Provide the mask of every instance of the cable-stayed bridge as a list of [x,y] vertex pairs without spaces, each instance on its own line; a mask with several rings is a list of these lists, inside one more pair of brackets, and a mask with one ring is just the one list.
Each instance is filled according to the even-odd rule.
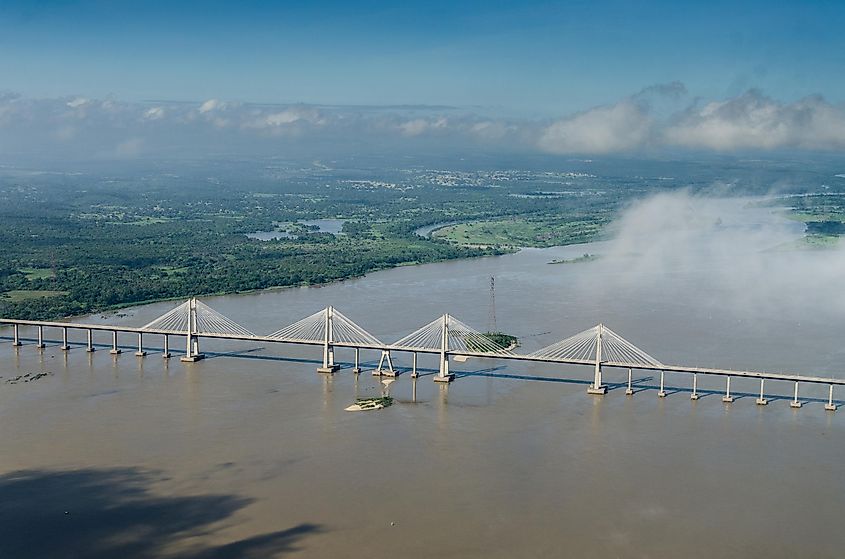
[[317,372],[330,374],[341,368],[335,361],[335,349],[350,348],[354,350],[354,373],[360,373],[360,349],[381,351],[380,361],[372,374],[396,376],[391,355],[397,352],[410,353],[412,357],[412,376],[417,377],[417,354],[433,354],[439,356],[439,369],[433,380],[443,383],[451,382],[456,377],[450,371],[450,361],[481,358],[590,366],[594,375],[587,392],[601,396],[608,391],[603,381],[604,368],[627,369],[627,394],[633,394],[632,370],[660,372],[659,397],[665,397],[665,372],[682,373],[692,376],[691,400],[699,399],[698,375],[722,376],[725,380],[724,402],[733,402],[731,378],[759,379],[758,405],[767,405],[765,384],[767,380],[793,383],[792,407],[800,409],[799,388],[801,384],[828,385],[826,410],[835,411],[834,386],[845,385],[845,379],[785,373],[746,371],[664,364],[606,326],[601,324],[530,353],[517,353],[513,347],[503,348],[487,336],[447,313],[392,343],[383,342],[336,309],[330,306],[267,335],[256,334],[195,298],[191,298],[149,323],[138,327],[117,325],[7,319],[0,319],[0,325],[11,325],[13,346],[21,346],[20,329],[25,326],[37,330],[36,348],[45,348],[44,328],[61,329],[63,351],[69,351],[68,330],[85,330],[87,351],[94,352],[93,332],[111,332],[111,354],[119,354],[118,335],[124,333],[137,335],[137,356],[145,357],[144,336],[163,336],[163,358],[171,358],[170,337],[184,338],[185,353],[179,358],[185,362],[201,361],[200,340],[205,338],[319,346],[322,350],[322,363]]

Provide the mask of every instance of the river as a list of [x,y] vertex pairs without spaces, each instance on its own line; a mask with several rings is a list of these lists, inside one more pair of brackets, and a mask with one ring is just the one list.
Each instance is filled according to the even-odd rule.
[[[126,335],[123,355],[109,356],[106,336],[94,355],[77,346],[65,354],[55,341],[40,353],[31,341],[16,349],[6,340],[0,342],[0,383],[26,372],[48,371],[54,374],[30,383],[0,385],[0,557],[106,556],[251,557],[290,556],[313,557],[841,557],[845,536],[836,527],[845,513],[843,412],[825,412],[819,400],[827,391],[806,389],[804,409],[790,409],[787,399],[775,399],[766,408],[754,405],[755,384],[733,383],[740,398],[726,405],[715,392],[691,403],[688,376],[667,375],[668,397],[658,399],[652,375],[636,374],[637,394],[628,397],[615,383],[604,397],[587,396],[588,368],[474,360],[453,364],[459,379],[445,387],[431,382],[435,359],[419,358],[426,374],[415,382],[405,373],[389,388],[397,403],[381,412],[344,413],[356,396],[377,394],[380,382],[369,374],[378,354],[364,353],[368,366],[358,379],[347,368],[330,377],[315,373],[320,348],[262,346],[238,342],[202,342],[210,358],[192,365],[159,357],[160,340],[149,337],[150,353],[145,359],[132,355],[133,337]],[[496,327],[519,337],[527,352],[602,322],[664,362],[843,376],[842,311],[838,253],[777,250],[800,235],[800,228],[765,211],[716,207],[719,223],[675,227],[686,232],[658,242],[651,234],[668,229],[659,207],[628,218],[617,241],[548,249],[530,249],[503,256],[393,269],[323,287],[285,289],[204,299],[210,306],[258,333],[268,333],[331,304],[384,341],[393,341],[446,311],[483,331],[489,324],[489,277],[496,277]],[[176,304],[160,303],[84,319],[142,325]],[[587,253],[603,255],[597,261],[549,265]],[[606,371],[607,382],[622,382],[623,371]],[[704,389],[722,390],[720,380],[703,380]],[[772,385],[772,391],[787,396],[792,387]],[[352,350],[338,350],[339,360],[349,363]],[[408,356],[396,355],[397,366],[409,367]]]

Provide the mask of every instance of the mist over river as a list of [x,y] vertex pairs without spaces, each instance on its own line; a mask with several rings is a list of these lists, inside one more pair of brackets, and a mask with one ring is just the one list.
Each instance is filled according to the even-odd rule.
[[[189,364],[161,359],[161,337],[147,335],[148,357],[134,357],[135,336],[122,334],[123,355],[108,354],[109,335],[95,334],[98,351],[89,355],[81,344],[62,353],[57,330],[47,330],[48,348],[36,350],[33,330],[23,328],[22,348],[0,339],[0,557],[454,557],[843,557],[845,535],[839,526],[845,514],[845,411],[824,411],[827,387],[802,387],[803,409],[790,409],[791,384],[767,382],[773,398],[766,408],[754,404],[757,383],[734,379],[735,403],[722,403],[723,379],[699,379],[703,398],[689,401],[690,377],[667,373],[667,398],[657,398],[657,377],[635,371],[636,394],[624,395],[625,371],[606,369],[607,396],[587,396],[590,368],[475,359],[451,365],[459,378],[448,386],[432,383],[436,357],[420,356],[421,378],[402,373],[389,390],[398,402],[383,410],[360,414],[343,411],[356,397],[381,393],[379,380],[370,375],[379,353],[361,352],[367,364],[359,378],[351,373],[352,349],[336,350],[345,368],[333,375],[317,375],[320,348],[202,340],[206,360]],[[445,312],[482,331],[489,327],[489,277],[496,277],[496,328],[520,338],[519,352],[530,352],[602,322],[664,363],[845,377],[843,251],[790,250],[803,228],[750,200],[708,200],[678,194],[655,197],[632,208],[613,227],[614,240],[553,249],[527,249],[505,256],[398,268],[327,286],[286,289],[202,299],[205,303],[256,333],[265,335],[331,304],[384,342],[394,341]],[[179,303],[168,301],[77,320],[141,326]],[[53,373],[34,382],[10,384],[6,380],[34,371]],[[568,264],[548,262],[597,253],[599,259]],[[395,354],[395,364],[407,372],[411,356]],[[171,351],[183,351],[183,339],[171,337]],[[75,332],[71,342],[84,343],[84,332]]]

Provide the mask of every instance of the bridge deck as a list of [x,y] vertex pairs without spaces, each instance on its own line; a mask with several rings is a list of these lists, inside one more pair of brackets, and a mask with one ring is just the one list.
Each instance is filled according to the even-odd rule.
[[[603,360],[600,364],[605,367],[711,375],[832,385],[845,385],[845,379],[797,374],[782,372],[771,372],[661,364],[657,365]],[[37,326],[49,328],[66,328],[70,330],[86,330],[175,336],[186,336],[188,332],[118,325],[74,323],[70,322],[11,319],[0,319],[0,325]],[[464,350],[446,350],[445,355],[452,357],[468,357],[505,360],[593,366],[596,361],[589,359],[576,359],[509,353],[476,352]],[[203,338],[300,345],[323,346],[324,342],[319,340],[295,338],[285,338],[235,333],[193,332],[193,336]],[[333,341],[331,346],[385,351],[441,354],[441,349],[411,347],[400,345]]]

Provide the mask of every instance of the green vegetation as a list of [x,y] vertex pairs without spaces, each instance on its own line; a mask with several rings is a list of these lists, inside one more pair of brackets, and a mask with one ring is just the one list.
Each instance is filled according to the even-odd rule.
[[568,216],[564,218],[546,216],[524,217],[505,220],[463,223],[445,227],[433,232],[432,237],[447,240],[458,245],[469,246],[534,247],[542,247],[557,246],[580,243],[595,239],[603,226],[609,220],[609,216],[598,216],[593,214],[581,216]]
[[805,249],[826,249],[838,246],[840,237],[845,234],[845,195],[840,194],[808,195],[789,198],[794,205],[786,214],[787,218],[805,223],[805,237],[799,242],[784,248]]
[[[169,161],[78,164],[67,170],[0,167],[0,316],[44,319],[94,312],[163,299],[247,291],[282,286],[322,284],[392,267],[507,253],[526,246],[541,247],[585,242],[601,237],[603,228],[628,202],[650,193],[679,188],[707,188],[719,181],[749,185],[732,194],[749,195],[765,193],[773,182],[787,176],[794,184],[809,184],[834,175],[822,163],[786,169],[781,164],[758,161],[721,163],[520,158],[517,162],[482,155],[439,162],[430,158],[352,158],[311,163],[274,157],[225,161],[217,159]],[[795,197],[797,215],[807,216],[819,239],[840,234],[833,223],[843,214],[840,196]],[[301,222],[322,219],[343,220],[341,234],[328,234]],[[265,241],[248,238],[246,234],[283,229],[296,237]],[[438,224],[449,224],[427,239],[415,232]]]
[[[248,291],[274,287],[321,284],[354,277],[385,268],[506,253],[520,246],[545,246],[591,240],[627,196],[624,186],[596,195],[595,177],[519,171],[446,171],[412,168],[365,171],[272,162],[174,164],[163,173],[144,166],[138,171],[97,169],[71,173],[43,173],[4,169],[0,174],[0,242],[5,249],[0,256],[0,317],[43,319],[82,314],[164,299]],[[414,233],[422,227],[457,221],[468,224],[474,238],[455,241],[438,236],[426,239]],[[581,184],[591,195],[562,197],[530,195],[556,181]],[[343,221],[341,234],[332,235],[302,221],[335,218]],[[246,237],[250,232],[284,230],[295,236],[266,242]]]
[[68,291],[40,290],[11,290],[0,294],[0,300],[4,300],[13,303],[39,299],[63,296],[68,295]]
[[31,280],[48,279],[55,277],[55,273],[52,269],[48,268],[23,268],[18,271],[25,275],[27,280]]
[[501,349],[512,349],[518,346],[518,338],[514,336],[500,332],[485,332],[483,335]]

